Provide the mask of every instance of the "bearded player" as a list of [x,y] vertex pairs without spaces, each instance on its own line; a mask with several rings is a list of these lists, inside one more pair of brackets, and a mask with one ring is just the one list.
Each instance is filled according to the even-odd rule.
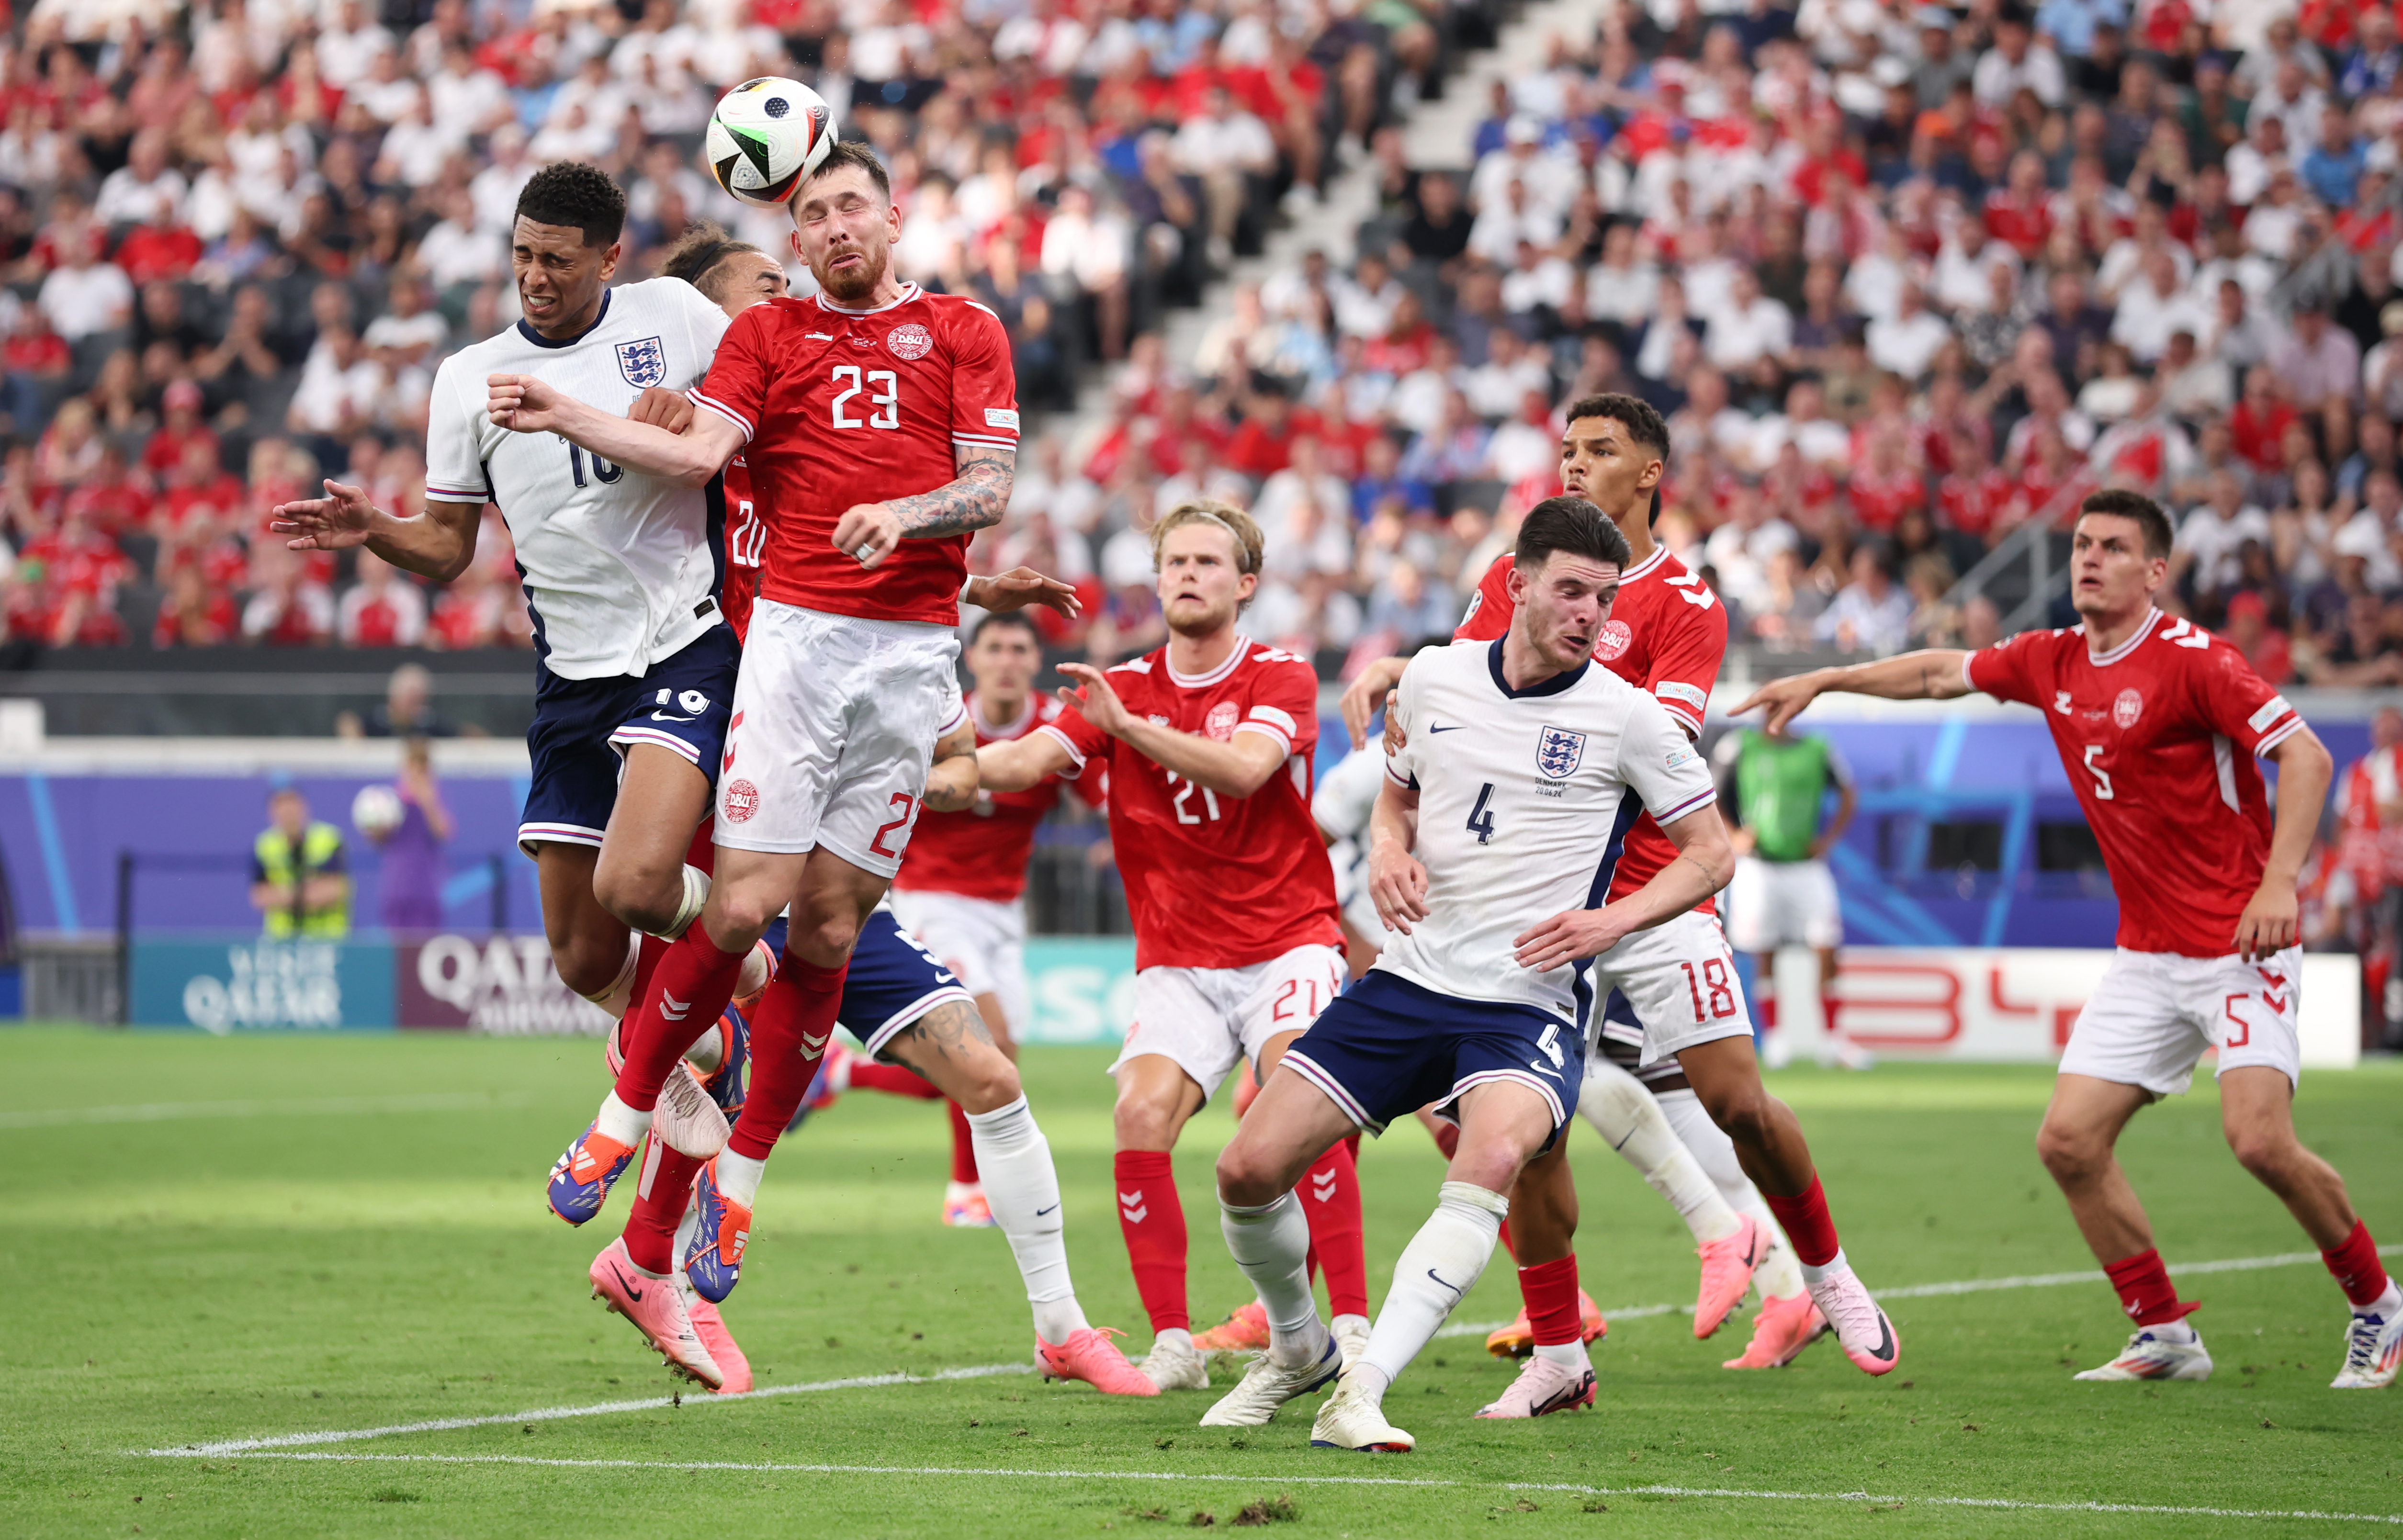
[[[1136,1017],[1116,1063],[1116,1180],[1128,1252],[1156,1337],[1144,1371],[1163,1388],[1207,1388],[1206,1363],[1192,1343],[1186,1283],[1188,1237],[1170,1156],[1183,1129],[1243,1060],[1266,1078],[1284,1051],[1341,989],[1344,974],[1331,869],[1308,807],[1318,682],[1307,659],[1250,642],[1236,628],[1259,579],[1263,537],[1249,516],[1223,503],[1189,502],[1171,511],[1151,532],[1159,592],[1171,640],[1154,652],[1103,672],[1077,663],[1062,666],[1083,688],[1062,693],[1074,709],[1025,737],[979,750],[982,784],[999,793],[1107,768],[1111,834],[1136,938]],[[1308,1164],[1308,1231],[1327,1272],[1335,1330],[1346,1349],[1366,1338],[1367,1280],[1352,1151],[1339,1143]],[[1207,1426],[1265,1423],[1285,1394],[1264,1399],[1257,1368],[1202,1419]],[[1340,1361],[1313,1355],[1291,1373],[1324,1382]]]
[[[2104,491],[2085,498],[2073,538],[2073,599],[2082,623],[2067,630],[2028,631],[1978,653],[1936,649],[1775,681],[1736,709],[1765,708],[1773,733],[1824,691],[1938,701],[1979,691],[2041,709],[2121,902],[2116,955],[2072,1030],[2037,1148],[2136,1327],[2121,1354],[2079,1380],[2205,1380],[2213,1365],[2154,1245],[2148,1216],[2114,1154],[2118,1136],[2144,1105],[2188,1089],[2196,1061],[2215,1046],[2224,1134],[2241,1164],[2284,1202],[2313,1242],[2351,1305],[2337,1389],[2390,1385],[2403,1358],[2403,1300],[2336,1171],[2297,1139],[2290,1108],[2299,1075],[2299,955],[2296,885],[2333,776],[2330,755],[2287,701],[2259,678],[2234,646],[2155,607],[2173,546],[2171,525],[2156,503],[2133,492]],[[2257,760],[2279,766],[2274,810]]]
[[[1854,1362],[1874,1374],[1892,1368],[1892,1340],[1883,1318],[1845,1265],[1806,1145],[1789,1109],[1765,1093],[1750,1051],[1750,1021],[1712,900],[1690,914],[1634,936],[1594,964],[1600,1001],[1579,1110],[1686,1218],[1704,1264],[1693,1325],[1698,1338],[1712,1335],[1755,1280],[1763,1293],[1751,1344],[1725,1367],[1756,1368],[1787,1364],[1827,1326],[1825,1297],[1843,1304],[1851,1326],[1839,1334]],[[1570,405],[1561,470],[1569,492],[1599,506],[1630,544],[1631,561],[1595,648],[1595,661],[1657,699],[1689,739],[1696,739],[1725,648],[1726,613],[1707,588],[1653,539],[1650,524],[1668,451],[1667,428],[1653,408],[1628,395],[1597,395]],[[1590,1367],[1577,1304],[1576,1194],[1563,1150],[1558,1145],[1530,1164],[1511,1216],[1525,1311],[1488,1343],[1495,1353],[1534,1350],[1521,1381],[1480,1414],[1508,1418],[1590,1403]],[[1612,894],[1625,897],[1674,860],[1674,848],[1647,814],[1632,825]],[[1492,641],[1510,624],[1507,556],[1487,574],[1454,642]],[[1345,707],[1361,721],[1378,696],[1355,684]],[[1372,692],[1400,672],[1391,662],[1363,683]]]
[[[748,307],[729,328],[685,434],[607,417],[531,376],[494,374],[488,382],[492,421],[517,433],[555,433],[612,464],[699,485],[744,451],[766,527],[765,559],[719,770],[716,879],[700,921],[660,960],[628,1034],[626,1064],[591,1126],[563,1156],[554,1183],[594,1210],[631,1159],[633,1142],[700,1020],[712,1020],[730,999],[743,956],[789,906],[792,919],[782,966],[752,1019],[752,1086],[723,1149],[678,1148],[708,1163],[698,1181],[702,1224],[683,1261],[697,1290],[716,1301],[735,1287],[764,1162],[807,1092],[833,1028],[852,948],[907,849],[937,732],[955,699],[956,628],[968,535],[1000,519],[1012,485],[1018,423],[1007,335],[990,310],[898,281],[889,260],[902,223],[883,164],[865,146],[839,143],[794,191],[795,246],[822,292]],[[1128,1394],[1151,1393],[1067,1291],[1056,1173],[1010,1063],[979,1027],[971,1042],[896,1041],[894,1057],[955,1088],[967,1112],[993,1210],[1026,1276],[1052,1283],[1035,1303],[1039,1347],[1049,1371]]]

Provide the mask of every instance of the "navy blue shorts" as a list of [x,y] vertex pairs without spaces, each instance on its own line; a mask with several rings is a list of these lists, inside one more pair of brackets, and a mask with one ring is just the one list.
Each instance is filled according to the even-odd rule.
[[[855,941],[837,1017],[838,1023],[862,1045],[868,1053],[878,1058],[892,1037],[944,1001],[958,1000],[974,1008],[974,996],[889,911],[880,909],[869,914]],[[786,937],[787,922],[781,917],[772,922],[764,938],[782,956]]]
[[568,681],[539,668],[535,721],[528,734],[532,775],[517,839],[529,857],[545,842],[600,846],[616,798],[626,749],[640,742],[666,747],[696,765],[714,785],[728,728],[741,646],[730,627],[720,623],[642,675]]
[[1535,1006],[1470,1000],[1441,994],[1374,967],[1338,996],[1287,1050],[1282,1061],[1333,1100],[1354,1122],[1372,1133],[1432,1103],[1439,1116],[1452,1116],[1462,1094],[1478,1084],[1506,1080],[1524,1085],[1543,1097],[1551,1108],[1555,1135],[1574,1111],[1584,1071],[1584,1035],[1576,1026]]

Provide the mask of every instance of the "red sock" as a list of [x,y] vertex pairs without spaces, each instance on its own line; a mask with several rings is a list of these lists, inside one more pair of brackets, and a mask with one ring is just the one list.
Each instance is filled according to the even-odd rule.
[[1368,1315],[1368,1282],[1364,1248],[1360,1195],[1354,1156],[1348,1145],[1340,1140],[1309,1169],[1300,1186],[1313,1249],[1325,1268],[1330,1315]]
[[786,952],[777,978],[769,985],[751,1019],[751,1077],[746,1100],[726,1147],[746,1158],[765,1160],[794,1115],[817,1074],[827,1037],[833,1031],[849,964],[822,969]]
[[705,1162],[680,1154],[655,1136],[649,1137],[639,1173],[636,1199],[622,1233],[629,1256],[635,1265],[652,1273],[666,1274],[674,1270],[674,1238],[687,1209],[693,1178]]
[[942,1094],[917,1073],[904,1066],[875,1061],[863,1055],[854,1054],[848,1071],[850,1089],[856,1090],[870,1090],[909,1099],[938,1100]]
[[[640,1005],[627,1016],[620,1040],[626,1058],[614,1088],[620,1101],[639,1112],[652,1109],[668,1073],[706,1026],[715,1022],[729,1002],[747,948],[742,952],[721,952],[697,923],[658,958],[650,981],[653,988],[639,997]],[[663,1006],[671,1000],[676,1003],[673,1020],[662,1015]]]
[[951,1181],[965,1185],[976,1185],[981,1180],[974,1150],[972,1131],[964,1109],[957,1102],[948,1103],[952,1142]]
[[2173,1324],[2200,1307],[2197,1303],[2180,1303],[2166,1269],[2155,1248],[2108,1265],[2104,1270],[2121,1298],[2124,1311],[2140,1326]]
[[1447,1162],[1456,1158],[1460,1137],[1459,1128],[1454,1124],[1438,1120],[1434,1126],[1433,1136],[1438,1147]]
[[1135,1283],[1155,1333],[1171,1328],[1189,1330],[1190,1320],[1187,1296],[1188,1235],[1180,1200],[1174,1181],[1172,1154],[1159,1151],[1118,1151],[1114,1161],[1118,1207]]
[[2357,1220],[2354,1229],[2338,1247],[2323,1251],[2324,1262],[2355,1308],[2372,1305],[2387,1292],[2388,1276],[2365,1223]]
[[665,939],[646,934],[639,935],[636,965],[630,991],[628,1015],[632,1015],[648,996],[657,967],[674,943]]
[[1823,991],[1820,996],[1823,1013],[1823,1030],[1831,1037],[1839,1034],[1838,1020],[1839,999],[1834,993]]
[[1807,1190],[1798,1195],[1783,1196],[1763,1193],[1764,1199],[1793,1243],[1798,1259],[1806,1266],[1823,1266],[1835,1257],[1840,1246],[1819,1179],[1815,1173]]
[[1772,980],[1763,978],[1757,984],[1755,1002],[1757,1018],[1763,1032],[1774,1032],[1777,1028],[1777,1002]]
[[1536,1346],[1559,1346],[1580,1342],[1583,1337],[1577,1257],[1573,1254],[1563,1258],[1518,1269],[1518,1276],[1523,1302]]

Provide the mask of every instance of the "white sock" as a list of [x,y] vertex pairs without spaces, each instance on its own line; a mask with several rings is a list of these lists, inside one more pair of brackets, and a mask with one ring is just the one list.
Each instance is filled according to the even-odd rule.
[[2162,1341],[2181,1344],[2191,1343],[2198,1340],[2198,1335],[2194,1328],[2185,1320],[2139,1328]]
[[1326,1332],[1318,1318],[1306,1268],[1310,1238],[1308,1222],[1297,1193],[1287,1191],[1267,1206],[1244,1207],[1220,1200],[1222,1233],[1231,1256],[1259,1297],[1271,1331],[1271,1360],[1288,1367],[1303,1364],[1325,1351]]
[[1839,1276],[1850,1272],[1849,1262],[1840,1246],[1836,1253],[1827,1263],[1816,1266],[1806,1263],[1799,1264],[1799,1270],[1808,1287],[1816,1287],[1831,1277]]
[[743,1156],[729,1149],[723,1149],[715,1158],[716,1173],[715,1182],[720,1193],[731,1200],[747,1208],[756,1207],[757,1193],[765,1169],[765,1161]]
[[679,939],[705,905],[711,884],[710,876],[697,867],[687,865],[681,867],[682,889],[676,911],[668,925],[651,934],[667,940]]
[[671,1256],[674,1266],[681,1272],[684,1260],[698,1232],[700,1214],[698,1203],[688,1200],[673,1242]]
[[1631,1073],[1599,1056],[1589,1057],[1577,1109],[1596,1130],[1686,1221],[1698,1244],[1731,1236],[1742,1227],[1738,1214],[1706,1171],[1682,1143],[1658,1101]]
[[1535,1344],[1534,1356],[1563,1366],[1574,1371],[1582,1372],[1590,1368],[1590,1362],[1585,1344],[1580,1339],[1564,1344]]
[[1442,1183],[1436,1210],[1405,1248],[1396,1266],[1394,1283],[1376,1320],[1362,1365],[1375,1373],[1379,1393],[1415,1357],[1481,1274],[1496,1243],[1500,1223],[1509,1211],[1507,1198],[1471,1184],[1451,1181]]
[[1769,1206],[1743,1170],[1730,1139],[1710,1117],[1690,1088],[1655,1093],[1657,1103],[1677,1136],[1737,1213],[1749,1215],[1776,1244],[1755,1269],[1754,1283],[1763,1298],[1790,1298],[1806,1291],[1791,1244]]
[[619,970],[610,984],[601,991],[584,995],[614,1019],[621,1020],[632,1004],[632,991],[639,958],[640,933],[629,931],[626,955]]
[[1164,1349],[1187,1353],[1196,1353],[1189,1328],[1164,1328],[1155,1333],[1154,1351]]
[[1022,1096],[989,1113],[966,1115],[989,1209],[1007,1240],[1026,1284],[1037,1333],[1044,1341],[1057,1345],[1088,1325],[1073,1289],[1064,1246],[1061,1191],[1049,1147]]
[[2390,1277],[2386,1290],[2377,1300],[2368,1305],[2354,1307],[2354,1313],[2361,1315],[2376,1315],[2383,1319],[2393,1319],[2398,1311],[2403,1311],[2403,1289]]
[[652,1114],[648,1111],[639,1111],[629,1106],[613,1090],[605,1095],[595,1119],[595,1130],[601,1134],[629,1146],[638,1144],[650,1128]]
[[715,1073],[723,1062],[725,1050],[721,1028],[714,1021],[686,1051],[683,1057],[705,1076]]

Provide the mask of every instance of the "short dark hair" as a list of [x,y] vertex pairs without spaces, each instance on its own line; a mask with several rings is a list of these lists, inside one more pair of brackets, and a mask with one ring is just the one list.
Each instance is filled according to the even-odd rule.
[[519,197],[514,215],[541,224],[579,228],[587,246],[606,246],[618,241],[623,229],[627,210],[626,195],[607,173],[589,162],[562,161],[544,168],[528,180]]
[[1523,570],[1540,567],[1556,549],[1598,562],[1609,562],[1624,572],[1632,558],[1629,542],[1606,515],[1590,502],[1571,496],[1557,496],[1541,501],[1524,516],[1517,538],[1513,562]]
[[891,185],[889,173],[873,149],[868,144],[852,140],[840,140],[830,145],[824,160],[796,185],[792,198],[799,201],[809,184],[846,167],[856,168],[866,173],[884,201],[891,202]]
[[1670,436],[1664,418],[1651,404],[1632,395],[1617,393],[1604,393],[1579,398],[1568,407],[1563,420],[1571,423],[1582,419],[1604,418],[1619,422],[1634,441],[1654,451],[1665,465],[1670,453]]
[[2089,495],[2080,506],[2080,517],[2090,515],[2119,517],[2134,520],[2142,532],[2145,555],[2149,559],[2166,560],[2172,553],[2174,532],[2169,519],[2158,503],[2137,492],[2110,488]]
[[1041,633],[1032,617],[1022,611],[988,612],[979,619],[970,631],[968,644],[972,648],[990,631],[997,627],[1023,630],[1039,651],[1041,647]]
[[728,256],[739,254],[760,254],[760,247],[733,239],[723,227],[711,221],[691,225],[660,260],[657,268],[661,276],[680,279],[692,284],[714,302],[723,302],[727,279],[720,277],[712,282],[711,275]]

